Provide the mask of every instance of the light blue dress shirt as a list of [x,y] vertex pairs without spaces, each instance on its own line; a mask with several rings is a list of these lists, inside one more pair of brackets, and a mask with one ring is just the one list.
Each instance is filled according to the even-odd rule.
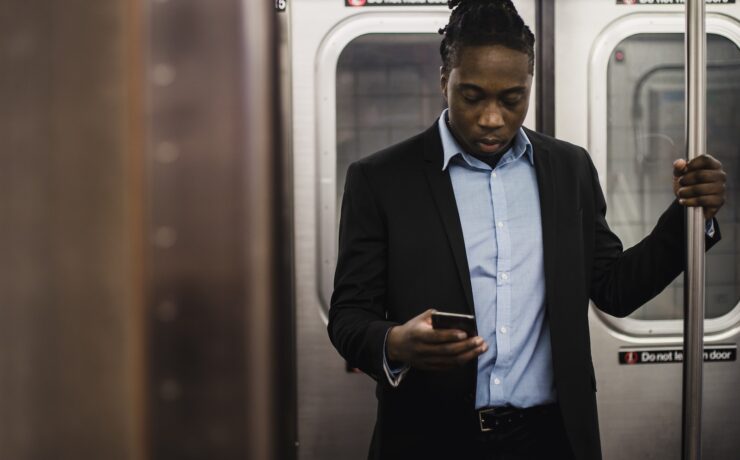
[[552,366],[550,336],[545,307],[545,283],[541,219],[538,187],[535,170],[532,145],[522,129],[518,131],[512,146],[502,157],[495,169],[463,151],[447,127],[445,110],[438,121],[444,154],[443,169],[449,170],[463,232],[470,274],[478,332],[490,347],[478,359],[476,407],[501,406],[529,407],[554,402],[556,398]]

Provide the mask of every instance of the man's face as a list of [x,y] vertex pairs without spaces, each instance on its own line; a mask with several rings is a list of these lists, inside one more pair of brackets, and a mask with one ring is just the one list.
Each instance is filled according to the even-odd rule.
[[506,151],[522,124],[527,114],[532,77],[529,73],[529,61],[526,53],[498,45],[466,46],[460,50],[457,65],[446,75],[442,73],[441,82],[443,94],[449,108],[449,119],[453,133],[460,144],[467,152],[482,155],[488,155]]

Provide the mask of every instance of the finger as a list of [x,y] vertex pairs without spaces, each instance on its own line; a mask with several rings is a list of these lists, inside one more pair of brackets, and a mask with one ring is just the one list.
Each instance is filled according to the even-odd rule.
[[481,354],[488,350],[486,343],[480,346],[461,354],[450,356],[431,356],[422,358],[418,362],[417,367],[423,366],[424,368],[442,370],[452,369],[464,365]]
[[484,344],[474,349],[460,355],[455,358],[458,364],[458,365],[462,365],[476,358],[480,355],[484,353],[488,350],[488,346],[484,342]]
[[688,207],[702,207],[706,209],[716,208],[720,208],[724,203],[724,199],[722,196],[714,195],[706,196],[693,198],[679,199],[679,204]]
[[456,342],[436,344],[419,344],[418,351],[419,355],[441,357],[460,355],[483,345],[484,343],[483,339],[479,337],[475,337],[465,340]]
[[686,160],[682,159],[678,159],[673,162],[673,176],[675,177],[679,177],[685,173],[687,164]]
[[679,198],[690,198],[714,195],[724,195],[726,188],[725,184],[721,182],[713,182],[711,183],[700,184],[689,186],[683,186],[678,189],[677,194]]
[[706,154],[704,155],[700,155],[694,158],[686,164],[687,171],[692,171],[704,169],[721,169],[722,165],[720,161],[710,155]]
[[716,182],[722,183],[726,182],[726,174],[723,170],[707,169],[702,169],[685,173],[678,181],[681,186],[693,185],[696,184]]
[[464,331],[456,329],[434,329],[430,327],[428,328],[418,329],[415,337],[418,341],[429,344],[438,344],[452,342],[458,342],[467,339],[467,335]]
[[487,344],[482,345],[474,348],[463,353],[451,356],[437,357],[432,357],[428,358],[428,362],[434,365],[442,367],[446,366],[449,367],[459,367],[478,357],[481,354],[488,350]]

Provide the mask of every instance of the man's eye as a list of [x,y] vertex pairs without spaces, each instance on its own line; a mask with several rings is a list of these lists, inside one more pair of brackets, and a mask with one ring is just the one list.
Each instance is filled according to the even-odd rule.
[[507,98],[503,100],[504,105],[511,107],[513,107],[520,103],[522,99],[521,97],[515,97],[513,98]]
[[474,103],[478,102],[481,98],[478,96],[467,95],[463,95],[463,97],[467,102]]

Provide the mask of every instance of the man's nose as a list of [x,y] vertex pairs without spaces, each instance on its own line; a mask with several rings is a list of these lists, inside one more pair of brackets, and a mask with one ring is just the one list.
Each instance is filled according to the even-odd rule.
[[484,109],[479,118],[478,123],[482,128],[491,129],[495,129],[500,128],[504,126],[504,121],[500,106],[497,103],[493,102],[488,104]]

